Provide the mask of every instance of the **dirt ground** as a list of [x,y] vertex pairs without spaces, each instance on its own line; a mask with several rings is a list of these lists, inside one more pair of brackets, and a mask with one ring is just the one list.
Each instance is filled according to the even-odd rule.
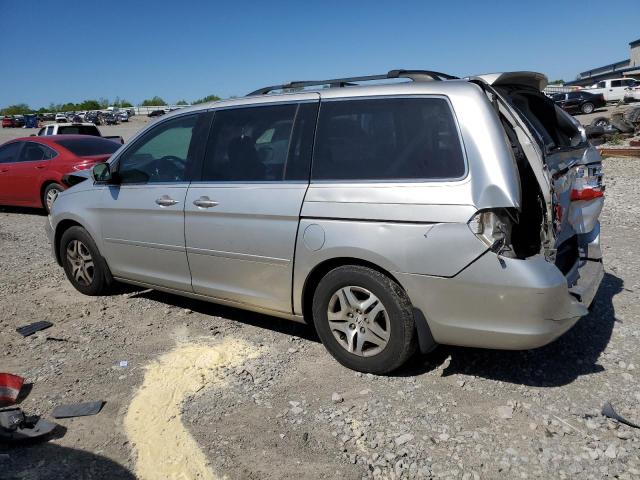
[[[105,400],[104,409],[96,416],[57,420],[61,427],[51,441],[16,447],[0,446],[0,478],[4,479],[263,478],[463,478],[640,478],[640,432],[601,417],[602,404],[610,400],[622,414],[640,423],[640,349],[640,306],[637,299],[640,288],[640,206],[637,195],[640,159],[605,159],[607,194],[602,227],[606,274],[590,313],[555,343],[533,351],[511,352],[441,346],[429,355],[417,357],[392,377],[366,376],[343,368],[328,355],[309,326],[157,292],[123,286],[107,297],[85,297],[73,289],[52,257],[43,228],[47,217],[38,210],[0,208],[0,370],[25,376],[30,387],[20,406],[28,413],[49,417],[54,406],[64,403]],[[55,326],[24,339],[14,328],[40,320],[49,320]],[[170,465],[171,473],[154,471],[160,461]],[[110,127],[109,134],[123,134],[119,127]]]

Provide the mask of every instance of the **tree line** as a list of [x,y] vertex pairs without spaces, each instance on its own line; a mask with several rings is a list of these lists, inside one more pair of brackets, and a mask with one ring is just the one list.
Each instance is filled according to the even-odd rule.
[[[112,103],[106,98],[102,97],[98,99],[90,99],[77,103],[69,102],[62,104],[56,104],[52,103],[47,107],[43,107],[35,109],[24,103],[10,105],[4,108],[0,109],[0,115],[21,115],[37,113],[48,113],[78,111],[103,110],[111,106],[122,108],[129,108],[135,106],[127,100],[117,97]],[[138,106],[164,106],[169,104],[164,99],[158,96],[154,96],[141,102]],[[183,99],[176,102],[176,105],[183,105],[196,104],[220,100],[220,97],[213,95],[208,96],[195,100],[190,103]]]

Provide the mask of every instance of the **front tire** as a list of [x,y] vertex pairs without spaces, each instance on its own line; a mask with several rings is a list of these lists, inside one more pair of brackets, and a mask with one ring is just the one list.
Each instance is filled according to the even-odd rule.
[[44,189],[43,196],[43,205],[48,215],[50,213],[52,206],[58,195],[60,193],[64,190],[63,186],[57,183],[51,183]]
[[100,254],[95,243],[87,231],[79,226],[72,226],[64,232],[60,241],[59,252],[67,278],[78,291],[86,295],[95,296],[107,293],[111,283],[111,278],[108,268],[104,259]]
[[411,303],[406,293],[397,283],[385,275],[375,270],[361,266],[348,265],[336,268],[325,275],[318,284],[313,296],[313,318],[316,330],[323,344],[334,358],[345,367],[365,373],[387,374],[403,365],[416,350],[417,338]]

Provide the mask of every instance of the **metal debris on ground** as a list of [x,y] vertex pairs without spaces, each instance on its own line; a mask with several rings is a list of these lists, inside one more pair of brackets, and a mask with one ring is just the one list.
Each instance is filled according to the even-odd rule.
[[623,417],[617,413],[610,402],[604,404],[601,414],[606,417],[617,421],[628,426],[635,428],[640,428],[640,425],[631,422]]
[[48,328],[54,325],[50,322],[46,321],[39,321],[34,323],[24,326],[16,328],[16,331],[24,337],[29,336],[37,332]]
[[53,410],[52,415],[55,419],[94,415],[99,413],[105,403],[104,401],[92,401],[83,403],[62,405],[58,406]]
[[9,442],[41,438],[51,433],[58,425],[43,419],[36,415],[25,415],[19,407],[8,407],[0,410],[0,442]]

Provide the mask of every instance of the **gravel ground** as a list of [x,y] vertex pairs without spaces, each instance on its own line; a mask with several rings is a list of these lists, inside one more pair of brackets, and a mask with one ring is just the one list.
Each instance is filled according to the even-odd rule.
[[[640,478],[640,432],[601,417],[601,405],[610,400],[622,415],[640,422],[639,352],[640,312],[637,293],[640,288],[640,205],[636,198],[640,159],[605,159],[607,198],[602,218],[602,236],[607,272],[590,314],[552,345],[532,351],[513,352],[441,347],[428,356],[419,356],[392,377],[364,375],[342,368],[325,351],[310,327],[157,292],[123,287],[109,297],[84,297],[73,289],[51,257],[43,229],[46,218],[40,211],[0,208],[0,369],[25,376],[32,389],[21,405],[26,412],[49,415],[56,404],[101,399],[107,402],[100,415],[58,421],[64,428],[48,443],[0,449],[0,479],[134,478],[136,455],[122,425],[128,406],[144,379],[145,365],[174,348],[178,341],[238,340],[254,347],[257,356],[218,372],[223,380],[188,396],[182,407],[182,422],[204,452],[213,471],[232,479],[276,478],[594,478]],[[39,320],[53,321],[54,327],[23,340],[14,328]]]

